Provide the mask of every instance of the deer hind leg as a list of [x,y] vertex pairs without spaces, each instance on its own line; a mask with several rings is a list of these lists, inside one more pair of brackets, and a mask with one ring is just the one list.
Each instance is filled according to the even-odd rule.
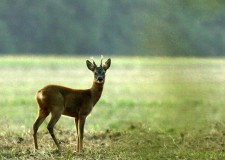
[[52,116],[48,124],[47,128],[51,136],[54,141],[54,142],[56,145],[59,151],[61,150],[61,148],[55,136],[54,131],[55,130],[53,130],[55,125],[60,118],[61,116],[61,112],[57,113],[58,112],[52,112],[52,114],[51,112]]
[[38,149],[37,138],[37,132],[39,127],[43,122],[49,114],[49,112],[45,110],[41,109],[39,109],[39,112],[37,118],[34,123],[33,126],[33,137],[35,148],[36,151]]

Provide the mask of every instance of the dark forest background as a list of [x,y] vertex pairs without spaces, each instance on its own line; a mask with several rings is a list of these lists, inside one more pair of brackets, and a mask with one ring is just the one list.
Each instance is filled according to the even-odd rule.
[[5,54],[9,53],[26,54],[32,53],[37,54],[91,54],[100,54],[98,53],[121,55],[137,55],[182,56],[221,56],[225,55],[225,1],[221,0],[43,0],[39,1],[35,0],[0,0],[0,53]]

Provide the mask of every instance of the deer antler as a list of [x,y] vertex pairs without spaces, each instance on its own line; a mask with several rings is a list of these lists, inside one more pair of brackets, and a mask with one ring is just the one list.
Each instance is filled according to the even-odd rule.
[[101,55],[101,62],[100,67],[102,67],[103,55]]
[[95,63],[93,55],[92,57],[89,58],[93,61],[94,66],[97,67],[97,65]]

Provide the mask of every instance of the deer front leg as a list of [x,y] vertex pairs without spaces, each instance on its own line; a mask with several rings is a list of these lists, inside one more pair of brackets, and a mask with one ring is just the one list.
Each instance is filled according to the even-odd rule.
[[78,136],[78,117],[75,117],[75,120],[76,132]]
[[77,146],[77,151],[78,149],[79,143],[79,139],[78,136],[79,138],[78,132],[79,128],[78,130],[78,119],[79,121],[78,117],[75,117],[75,120],[76,132]]
[[83,147],[83,140],[84,126],[85,124],[86,116],[80,116],[78,120],[78,135],[77,150],[78,152],[82,152],[81,151]]

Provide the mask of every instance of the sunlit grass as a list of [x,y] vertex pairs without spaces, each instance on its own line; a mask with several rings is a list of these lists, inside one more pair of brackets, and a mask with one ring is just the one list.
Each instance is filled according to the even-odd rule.
[[[224,104],[225,86],[224,82],[225,78],[225,60],[221,59],[169,58],[130,57],[112,57],[112,65],[108,72],[105,86],[101,100],[97,104],[87,122],[86,130],[95,130],[118,127],[131,123],[143,122],[155,129],[161,129],[178,126],[182,128],[186,125],[190,127],[194,126],[199,127],[208,121],[220,121],[224,122],[223,113],[225,110]],[[8,122],[9,127],[17,126],[15,127],[23,126],[30,128],[36,116],[37,110],[37,106],[34,97],[37,90],[48,84],[59,84],[75,88],[89,88],[92,83],[93,75],[87,68],[85,62],[88,57],[39,57],[41,56],[34,57],[18,56],[20,57],[7,56],[0,58],[0,67],[1,76],[0,80],[1,86],[0,90],[1,98],[0,102],[1,106],[2,122]],[[62,118],[58,124],[62,126],[69,126],[73,125],[73,120]]]
[[[103,93],[101,98],[86,121],[85,132],[90,137],[94,134],[105,133],[107,130],[111,132],[105,135],[109,139],[100,139],[97,143],[104,141],[104,147],[98,146],[97,148],[105,154],[101,154],[96,150],[92,151],[92,139],[87,139],[86,142],[91,144],[86,144],[87,149],[85,153],[89,156],[93,154],[96,159],[99,155],[104,157],[98,159],[103,159],[108,156],[118,156],[117,158],[124,156],[132,157],[132,153],[135,158],[146,157],[151,157],[155,159],[167,156],[172,158],[176,155],[186,158],[192,152],[192,159],[205,157],[209,155],[213,157],[222,157],[223,136],[225,120],[225,59],[193,58],[165,58],[143,57],[112,57],[112,65],[108,71]],[[87,68],[85,62],[90,57],[58,57],[50,56],[46,57],[40,56],[19,56],[17,57],[11,56],[0,57],[0,97],[0,124],[3,129],[0,134],[5,137],[9,134],[15,137],[19,136],[28,138],[28,150],[32,148],[32,126],[37,114],[37,105],[34,98],[36,91],[48,84],[58,84],[75,88],[88,88],[92,85],[93,75]],[[73,157],[72,149],[74,149],[75,141],[74,130],[74,120],[62,117],[56,125],[56,134],[64,140],[68,138],[63,144],[69,150],[67,155]],[[43,124],[40,131],[42,137],[49,119],[47,119]],[[204,137],[209,137],[213,139],[214,135],[219,137],[214,141],[204,141]],[[110,137],[118,132],[118,141],[111,141]],[[200,147],[201,150],[195,151],[191,148],[202,143]],[[180,144],[183,135],[187,141],[185,144]],[[208,153],[207,148],[208,143],[213,146],[208,146],[213,151]],[[65,134],[65,137],[60,133],[64,131],[72,131]],[[140,146],[139,150],[135,151],[131,146],[135,147]],[[7,138],[5,140],[9,146],[12,145]],[[217,146],[215,143],[221,140],[221,145]],[[52,146],[48,146],[47,150],[55,146],[51,143]],[[125,152],[120,152],[115,147],[119,148]],[[151,147],[151,153],[146,149]],[[219,129],[215,126],[219,123]],[[46,143],[46,139],[40,140]],[[51,141],[49,136],[47,141]],[[163,139],[159,142],[157,139]],[[112,148],[110,145],[116,145]]]

